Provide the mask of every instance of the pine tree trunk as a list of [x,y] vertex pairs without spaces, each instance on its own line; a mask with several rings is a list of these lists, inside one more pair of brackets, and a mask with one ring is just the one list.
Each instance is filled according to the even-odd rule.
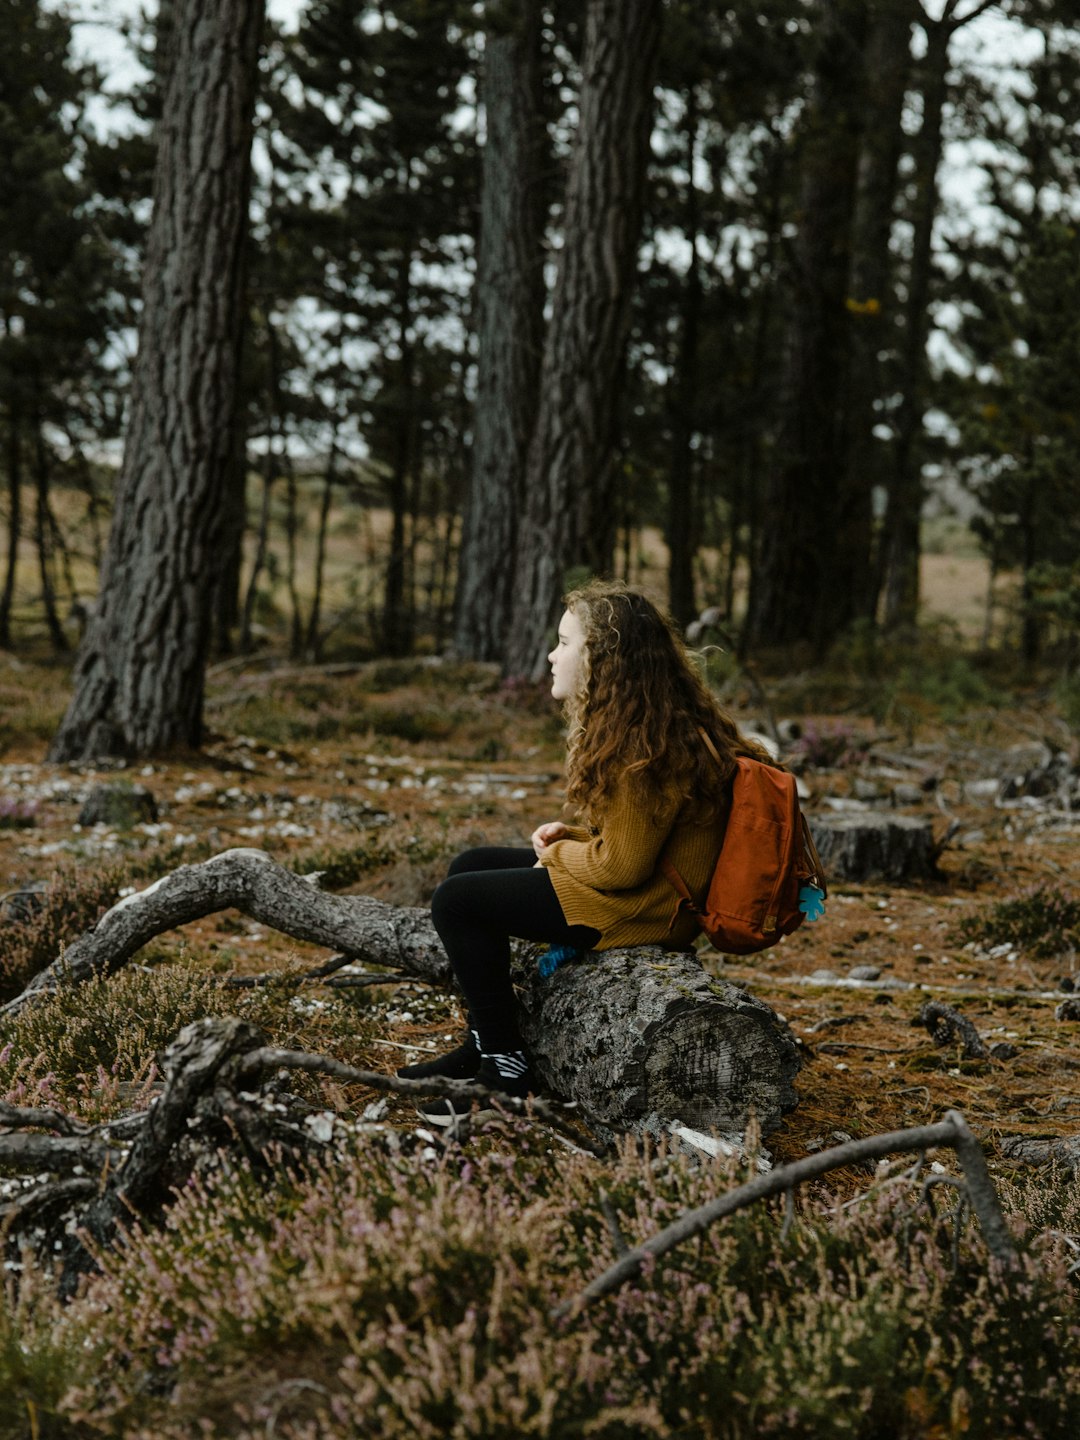
[[391,514],[389,553],[386,564],[382,624],[382,643],[385,654],[402,657],[410,653],[413,641],[413,607],[410,583],[410,558],[408,553],[409,481],[416,465],[416,414],[415,346],[410,337],[413,299],[410,281],[411,248],[407,243],[402,249],[397,287],[399,360],[394,365],[394,397],[389,418],[391,454],[390,469],[386,485]]
[[922,62],[923,121],[914,149],[915,168],[911,214],[913,233],[905,312],[905,325],[897,380],[900,402],[896,416],[893,467],[885,523],[883,620],[887,629],[915,624],[919,597],[920,521],[923,501],[921,439],[926,389],[926,348],[929,326],[928,310],[933,263],[932,238],[939,200],[937,174],[943,147],[942,120],[948,93],[948,50],[953,30],[944,24],[926,24],[927,50]]
[[804,141],[799,232],[795,246],[795,273],[784,364],[779,428],[766,490],[760,554],[754,570],[746,640],[752,645],[784,645],[804,641],[821,650],[854,615],[854,588],[861,558],[842,549],[840,479],[844,474],[843,404],[849,371],[849,315],[846,307],[850,235],[863,111],[863,46],[867,0],[841,0],[822,8],[814,94]]
[[615,413],[636,267],[653,110],[653,89],[662,18],[662,0],[589,0],[578,127],[571,158],[565,210],[564,237],[542,363],[538,417],[527,458],[525,510],[519,534],[512,611],[504,659],[506,674],[536,678],[542,675],[559,598],[571,566],[605,569],[613,543],[611,490]]
[[53,649],[58,653],[64,653],[70,648],[57,611],[52,560],[52,535],[50,526],[48,454],[40,416],[35,425],[35,542],[38,555],[38,565],[46,623]]
[[55,761],[107,755],[137,756],[200,744],[205,664],[210,640],[215,570],[220,561],[223,494],[233,450],[243,296],[242,264],[246,226],[253,104],[263,0],[237,0],[223,7],[206,0],[177,0],[172,12],[171,68],[159,134],[153,208],[143,278],[143,307],[124,456],[96,614],[88,628],[76,664],[73,697],[49,753]]
[[672,460],[668,486],[668,521],[667,525],[669,609],[676,622],[685,628],[697,615],[694,590],[694,562],[699,532],[695,519],[694,454],[693,441],[698,393],[698,361],[702,291],[699,252],[699,203],[694,175],[697,156],[698,97],[692,86],[686,98],[685,130],[687,150],[688,193],[687,236],[691,249],[690,260],[682,291],[680,346],[676,373],[672,378]]
[[13,392],[9,404],[7,433],[8,449],[8,488],[9,504],[6,567],[3,590],[0,596],[0,648],[10,648],[12,643],[11,619],[13,608],[19,544],[22,525],[22,464],[20,422],[21,418],[17,398]]
[[337,433],[335,428],[330,444],[321,500],[316,545],[313,593],[303,650],[305,658],[316,663],[321,659],[322,639],[320,635],[329,519],[336,479],[337,451]]
[[502,658],[515,569],[512,559],[523,498],[526,455],[535,420],[543,334],[543,223],[540,170],[545,141],[542,113],[540,62],[542,7],[538,0],[513,0],[493,7],[485,49],[482,89],[486,118],[478,266],[476,283],[478,362],[471,473],[460,547],[454,637],[459,656],[493,662]]
[[917,0],[885,0],[875,12],[867,44],[867,72],[874,80],[868,87],[866,121],[859,161],[853,224],[850,284],[851,318],[851,364],[846,406],[846,468],[839,521],[840,547],[851,559],[852,608],[854,616],[875,619],[878,588],[874,578],[872,482],[885,472],[888,458],[874,430],[881,417],[877,408],[886,387],[879,355],[892,344],[897,322],[890,243],[896,198],[898,165],[903,145],[902,110],[911,68],[911,27],[919,9]]
[[214,651],[221,655],[232,654],[235,633],[240,622],[240,602],[244,539],[247,520],[246,507],[247,457],[246,438],[243,425],[238,423],[234,428],[233,443],[223,495],[221,542],[221,559],[216,578],[212,614]]

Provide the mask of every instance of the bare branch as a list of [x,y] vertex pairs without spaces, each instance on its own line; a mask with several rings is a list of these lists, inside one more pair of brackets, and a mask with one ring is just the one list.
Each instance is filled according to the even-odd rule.
[[762,1175],[686,1214],[623,1256],[572,1299],[552,1309],[552,1318],[562,1318],[578,1311],[592,1301],[613,1292],[638,1274],[646,1257],[658,1257],[705,1230],[710,1224],[754,1203],[792,1189],[797,1184],[818,1177],[834,1169],[875,1160],[894,1153],[948,1146],[956,1150],[967,1181],[971,1202],[981,1222],[988,1249],[995,1259],[1007,1265],[1015,1260],[1015,1253],[981,1149],[959,1112],[949,1111],[941,1123],[850,1141]]
[[248,1052],[237,1062],[234,1072],[238,1082],[265,1069],[286,1068],[321,1074],[343,1081],[387,1092],[420,1098],[433,1096],[479,1102],[482,1107],[494,1104],[500,1109],[519,1116],[539,1120],[568,1137],[578,1146],[597,1156],[607,1154],[607,1148],[583,1137],[579,1129],[569,1125],[562,1114],[564,1108],[535,1097],[525,1099],[509,1096],[480,1084],[434,1077],[423,1080],[411,1080],[349,1066],[323,1055],[265,1047]]
[[258,850],[232,849],[199,864],[181,866],[143,890],[122,899],[0,1011],[0,1015],[12,1015],[63,986],[118,970],[149,941],[166,931],[223,910],[237,910],[292,937],[378,964],[385,964],[443,984],[450,981],[450,967],[425,909],[396,907],[368,897],[326,895]]

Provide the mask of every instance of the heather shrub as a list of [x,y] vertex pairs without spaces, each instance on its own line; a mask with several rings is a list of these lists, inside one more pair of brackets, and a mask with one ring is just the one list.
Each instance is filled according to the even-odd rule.
[[0,948],[0,1002],[20,992],[31,977],[57,958],[63,946],[79,936],[115,903],[120,889],[129,879],[129,869],[121,864],[111,864],[97,869],[59,870],[51,876],[45,889],[34,898],[34,910],[24,918],[7,920],[2,927]]
[[838,723],[829,726],[806,725],[801,734],[791,747],[791,755],[813,769],[849,768],[858,766],[866,760],[871,742],[869,737],[857,734],[850,725]]
[[[346,1063],[355,1062],[375,1022],[343,998],[314,998],[297,1003],[296,978],[283,973],[279,984],[253,990],[231,988],[195,964],[182,961],[152,966],[138,965],[66,988],[0,1023],[0,1096],[12,1103],[61,1105],[94,1122],[107,1119],[149,1096],[149,1086],[157,1077],[157,1058],[184,1026],[206,1016],[239,1016],[266,1031],[271,1043],[329,1049]],[[296,1087],[319,1095],[321,1081],[298,1077]]]
[[59,957],[63,949],[96,923],[128,887],[160,877],[182,863],[191,863],[208,858],[212,852],[206,841],[186,847],[180,855],[173,846],[144,846],[107,863],[56,869],[42,890],[33,895],[32,908],[23,918],[4,918],[0,933],[0,1003],[19,993],[33,976]]
[[100,1360],[101,1345],[91,1330],[79,1322],[73,1331],[55,1297],[49,1277],[29,1272],[16,1286],[9,1272],[0,1286],[0,1440],[80,1440],[97,1432],[59,1412],[66,1393]]
[[986,946],[1009,945],[1022,949],[1034,958],[1052,958],[1080,946],[1080,898],[1052,886],[1037,886],[1018,895],[995,902],[978,914],[963,918],[957,927],[960,938]]
[[280,1175],[270,1190],[243,1169],[186,1187],[161,1229],[134,1232],[68,1314],[67,1325],[109,1335],[113,1364],[85,1370],[62,1402],[65,1416],[129,1438],[201,1435],[311,1440],[367,1434],[423,1440],[446,1436],[793,1437],[1067,1436],[1080,1396],[1078,1308],[1057,1249],[1043,1242],[1009,1274],[990,1264],[979,1238],[916,1206],[917,1190],[894,1182],[853,1208],[825,1210],[808,1198],[786,1234],[780,1208],[756,1207],[721,1223],[647,1270],[640,1280],[575,1316],[555,1321],[549,1311],[611,1263],[614,1245],[598,1197],[606,1189],[627,1236],[635,1241],[737,1181],[729,1169],[628,1150],[608,1165],[550,1150],[545,1136],[515,1129],[516,1148],[401,1155],[354,1145],[304,1180]]

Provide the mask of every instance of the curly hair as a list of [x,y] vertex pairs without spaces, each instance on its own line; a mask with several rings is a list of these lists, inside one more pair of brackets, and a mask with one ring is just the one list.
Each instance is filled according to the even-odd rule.
[[[565,595],[564,604],[582,626],[585,642],[580,686],[564,707],[568,723],[567,798],[588,820],[597,820],[617,783],[627,775],[637,776],[647,792],[657,797],[676,788],[682,795],[698,799],[706,813],[722,806],[736,756],[745,755],[776,764],[765,748],[743,734],[705,686],[672,622],[644,595],[620,582],[595,580]],[[723,765],[719,768],[700,738],[703,729],[715,745]]]

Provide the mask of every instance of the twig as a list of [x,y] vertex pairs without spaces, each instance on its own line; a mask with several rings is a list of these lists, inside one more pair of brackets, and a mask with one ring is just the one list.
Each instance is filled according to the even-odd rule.
[[794,1186],[788,1188],[785,1194],[785,1216],[779,1237],[781,1244],[785,1242],[794,1223],[796,1215],[794,1195]]
[[606,1191],[601,1190],[598,1195],[599,1205],[611,1235],[616,1257],[620,1258],[629,1252],[629,1247],[619,1219],[609,1195]]
[[710,1224],[762,1199],[766,1199],[833,1170],[899,1152],[947,1146],[955,1149],[967,1182],[971,1204],[979,1218],[987,1247],[994,1259],[1007,1266],[1015,1261],[1016,1255],[981,1148],[959,1112],[950,1110],[938,1124],[891,1132],[860,1140],[850,1141],[762,1175],[686,1214],[623,1256],[576,1296],[551,1310],[556,1319],[581,1311],[589,1302],[611,1293],[638,1274],[645,1259],[659,1256],[705,1230]]
[[387,986],[395,986],[418,983],[413,977],[393,974],[364,973],[353,975],[341,975],[330,978],[325,981],[327,988],[360,988],[380,985]]
[[249,1050],[234,1061],[234,1074],[238,1081],[265,1069],[286,1068],[327,1075],[338,1080],[405,1096],[457,1098],[469,1101],[488,1102],[510,1113],[539,1120],[565,1135],[594,1156],[604,1156],[607,1152],[606,1147],[591,1143],[563,1119],[559,1107],[535,1097],[525,1099],[509,1096],[480,1084],[434,1077],[423,1080],[411,1080],[349,1066],[323,1055],[265,1047]]

